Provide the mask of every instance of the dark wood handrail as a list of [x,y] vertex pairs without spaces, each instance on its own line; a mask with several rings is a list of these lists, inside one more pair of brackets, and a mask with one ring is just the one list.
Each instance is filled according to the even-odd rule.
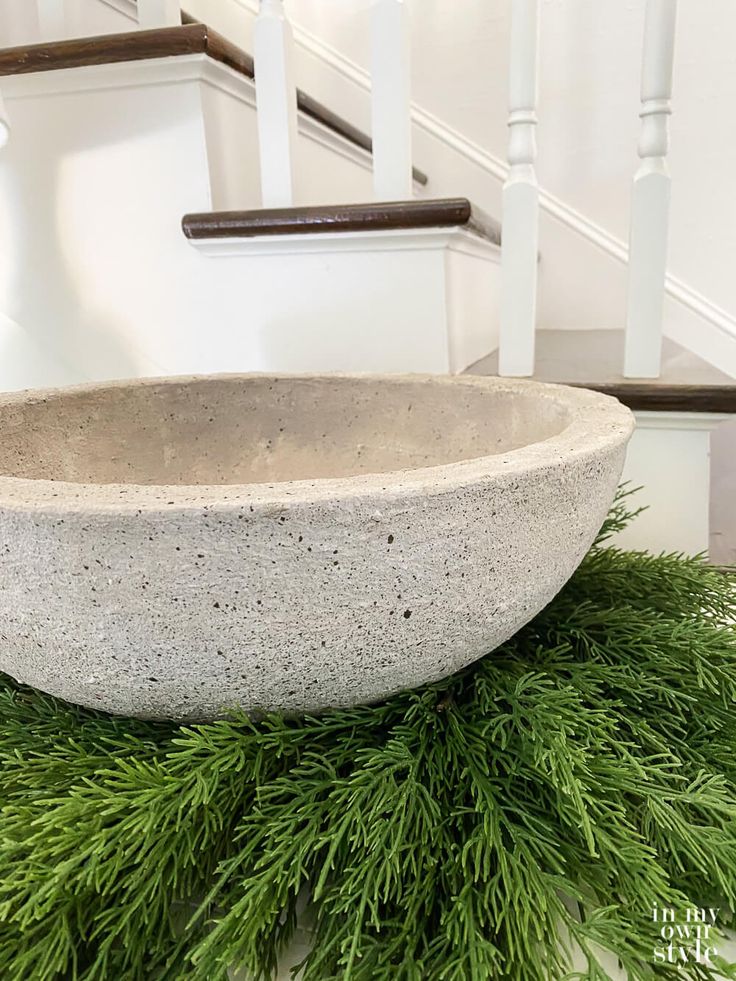
[[578,387],[584,387],[613,396],[629,408],[644,411],[671,411],[725,414],[736,414],[736,385],[694,385],[671,383],[653,382],[570,383]]
[[291,234],[426,228],[431,227],[465,227],[478,236],[500,245],[500,226],[481,212],[474,208],[466,198],[447,198],[443,199],[421,199],[393,202],[309,206],[285,208],[186,214],[181,222],[185,235],[191,239],[202,239],[283,235]]
[[[551,330],[537,330],[534,380],[575,386],[594,390],[614,397],[630,408],[638,411],[705,413],[736,415],[736,383],[720,370],[668,338],[663,340],[661,377],[651,379],[631,379],[621,376],[626,341],[623,329]],[[468,370],[469,374],[492,375],[498,374],[498,351],[477,361]]]
[[[251,79],[255,79],[254,58],[206,25],[187,18],[190,22],[177,27],[103,35],[0,49],[0,77],[21,74],[203,53]],[[372,142],[369,136],[301,90],[297,90],[297,102],[299,110],[361,149],[372,152]],[[429,181],[425,173],[413,167],[413,179],[423,186]]]
[[254,64],[251,56],[202,23],[192,23],[181,26],[78,38],[0,49],[0,76],[68,69],[98,65],[204,53],[213,59],[221,62],[250,78],[254,78]]

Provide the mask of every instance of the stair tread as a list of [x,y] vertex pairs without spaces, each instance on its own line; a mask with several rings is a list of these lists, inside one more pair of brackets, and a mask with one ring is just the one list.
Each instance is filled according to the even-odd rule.
[[[568,384],[589,388],[613,395],[629,407],[642,410],[736,413],[736,380],[668,338],[663,339],[662,370],[658,379],[627,379],[621,373],[624,345],[624,331],[608,330],[538,330],[536,338],[535,380]],[[467,374],[498,375],[498,351],[468,367]]]
[[185,234],[190,239],[202,239],[358,231],[411,229],[437,227],[465,227],[479,237],[500,245],[500,224],[475,207],[465,197],[436,199],[415,199],[403,201],[359,203],[203,213],[185,215],[181,223]]
[[[204,54],[251,79],[255,78],[253,57],[206,25],[187,17],[183,26],[103,35],[40,43],[0,49],[0,77],[14,75],[168,57]],[[298,88],[297,103],[299,110],[354,144],[370,153],[372,149],[371,137]],[[413,179],[422,186],[428,182],[427,174],[413,167]]]

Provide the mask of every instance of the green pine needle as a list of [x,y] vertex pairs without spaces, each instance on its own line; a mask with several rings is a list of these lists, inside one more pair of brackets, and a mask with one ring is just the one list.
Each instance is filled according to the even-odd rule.
[[[716,978],[713,968],[693,963],[681,969],[653,962],[658,939],[653,907],[736,909],[736,578],[695,558],[621,551],[603,544],[632,517],[624,494],[617,501],[592,551],[556,599],[507,644],[453,677],[384,702],[297,720],[269,717],[257,723],[242,718],[189,727],[110,718],[0,679],[0,868],[0,977],[4,980],[224,981],[235,964],[257,979],[270,979],[300,915],[312,924],[313,946],[303,965],[305,981],[556,981],[567,976],[605,980],[611,952],[631,981],[663,977]],[[588,959],[585,973],[573,975],[569,952],[575,946]],[[721,975],[736,978],[736,967],[720,963]]]

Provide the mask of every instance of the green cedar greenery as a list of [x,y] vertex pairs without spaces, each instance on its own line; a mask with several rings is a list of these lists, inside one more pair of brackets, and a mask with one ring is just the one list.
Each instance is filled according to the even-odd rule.
[[[105,717],[2,680],[0,684],[0,977],[5,981],[181,979],[220,981],[236,963],[258,979],[273,978],[278,954],[294,931],[298,903],[308,894],[315,941],[304,967],[306,981],[484,981],[558,981],[570,970],[562,936],[585,952],[579,978],[607,979],[604,951],[612,952],[630,980],[664,977],[715,978],[712,968],[692,963],[684,969],[653,963],[654,906],[736,908],[736,580],[698,559],[619,551],[604,542],[627,518],[625,500],[618,499],[597,543],[567,586],[539,616],[500,649],[453,677],[377,704],[297,720],[269,717],[255,724],[243,718],[189,727]],[[724,975],[736,978],[736,967],[719,966]]]

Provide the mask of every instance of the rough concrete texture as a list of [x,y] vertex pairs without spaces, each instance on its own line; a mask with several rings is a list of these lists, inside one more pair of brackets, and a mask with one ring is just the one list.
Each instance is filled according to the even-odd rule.
[[228,375],[131,381],[0,396],[0,525],[3,554],[0,601],[0,668],[17,679],[70,701],[112,712],[152,718],[208,719],[238,707],[252,713],[275,709],[293,713],[370,701],[456,671],[499,645],[539,611],[567,580],[586,552],[613,498],[633,424],[631,413],[613,399],[582,390],[522,381],[477,377]]

